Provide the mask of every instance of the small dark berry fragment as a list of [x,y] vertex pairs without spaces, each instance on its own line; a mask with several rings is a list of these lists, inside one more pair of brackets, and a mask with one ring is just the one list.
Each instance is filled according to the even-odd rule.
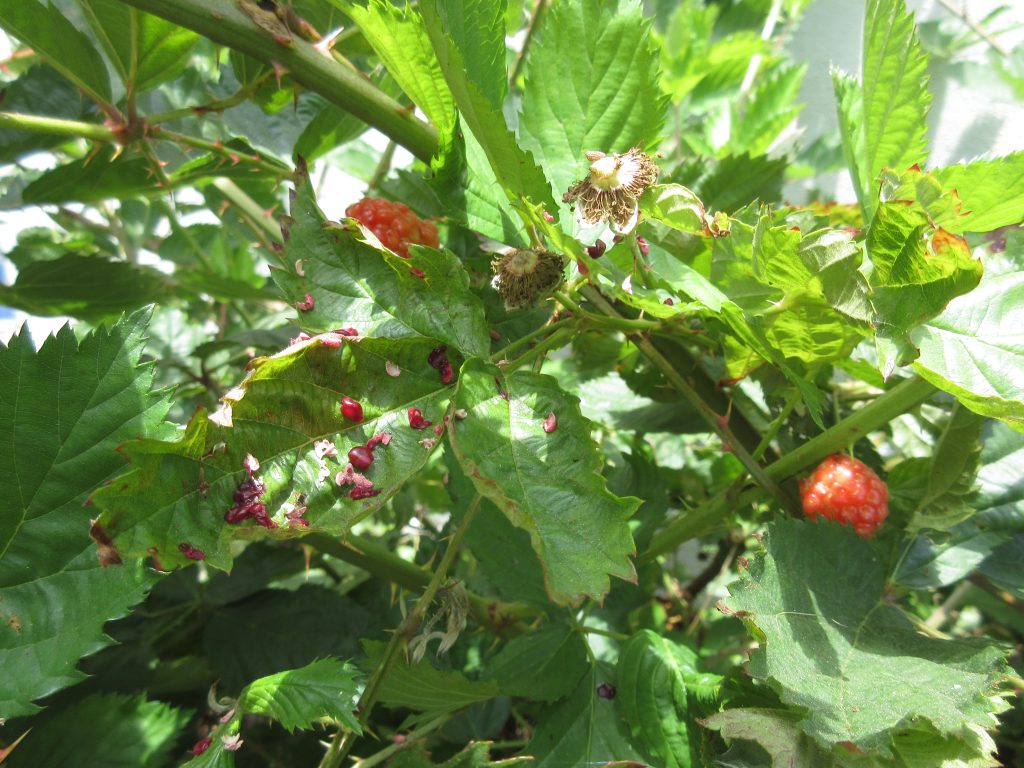
[[439,370],[441,382],[445,385],[450,384],[453,378],[453,369],[449,361],[445,360]]
[[557,429],[558,423],[556,414],[554,412],[550,412],[543,422],[543,430],[547,433],[552,433]]
[[666,298],[663,302],[663,304],[669,306],[673,306],[674,302],[672,298]]
[[352,500],[357,500],[374,497],[380,494],[382,490],[360,486],[355,486],[348,495]]
[[596,259],[601,257],[605,252],[607,247],[603,240],[598,239],[593,245],[586,248],[587,254],[592,258]]
[[348,457],[353,466],[360,470],[365,470],[369,468],[373,462],[374,458],[372,448],[365,445],[356,446],[349,450]]
[[181,542],[178,546],[179,551],[188,559],[196,561],[201,561],[205,559],[205,553],[201,550],[185,542]]
[[357,401],[347,396],[342,398],[341,403],[341,413],[346,420],[356,423],[363,421],[363,410],[361,404]]
[[196,742],[191,749],[191,753],[195,756],[198,756],[204,753],[212,744],[212,737],[208,736]]
[[613,700],[617,694],[617,689],[613,684],[605,682],[597,686],[597,695],[602,698],[608,700]]
[[447,359],[446,353],[447,349],[446,344],[433,349],[428,355],[428,364],[435,369],[440,369],[442,365]]

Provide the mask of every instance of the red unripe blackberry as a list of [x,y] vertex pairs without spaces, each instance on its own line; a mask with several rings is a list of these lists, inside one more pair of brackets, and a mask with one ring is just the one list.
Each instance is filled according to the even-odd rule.
[[413,244],[427,245],[435,248],[440,245],[436,226],[431,222],[420,219],[404,204],[378,198],[364,198],[346,209],[346,215],[357,220],[373,233],[383,245],[404,258],[409,258],[409,246]]
[[886,483],[864,463],[845,454],[833,454],[822,461],[812,475],[799,481],[804,513],[808,518],[823,517],[853,527],[856,532],[865,538],[870,538],[888,516],[888,491]]

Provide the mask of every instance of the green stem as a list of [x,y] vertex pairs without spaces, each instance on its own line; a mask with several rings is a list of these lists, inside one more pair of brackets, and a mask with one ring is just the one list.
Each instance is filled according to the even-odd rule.
[[371,768],[384,762],[398,752],[409,748],[422,738],[444,725],[452,717],[451,713],[446,713],[439,716],[420,727],[407,733],[402,741],[398,743],[394,743],[365,759],[357,761],[352,768]]
[[529,49],[547,9],[548,4],[548,0],[536,0],[536,4],[533,10],[522,46],[517,56],[511,73],[509,79],[509,89],[514,89],[517,81],[521,72]]
[[593,634],[621,641],[625,641],[629,639],[629,635],[600,628],[583,625],[579,625],[578,629],[587,634]]
[[774,419],[763,435],[761,440],[752,453],[752,457],[759,462],[762,457],[781,427],[792,411],[801,400],[801,395],[799,390],[794,389],[790,394],[778,416]]
[[159,16],[207,37],[214,42],[237,50],[267,64],[277,63],[285,68],[294,80],[354,115],[406,148],[419,159],[429,162],[438,147],[437,131],[434,127],[418,119],[365,78],[334,60],[300,37],[292,35],[282,39],[259,27],[243,10],[240,2],[222,2],[212,3],[207,0],[120,0],[125,4]]
[[390,171],[393,163],[396,146],[395,141],[389,141],[382,154],[380,159],[368,184],[368,191],[377,189]]
[[[417,591],[427,586],[431,577],[429,572],[397,555],[387,548],[369,539],[351,535],[340,541],[324,534],[311,534],[302,541],[322,553],[335,557],[363,569],[374,575],[411,591]],[[518,620],[536,617],[539,611],[521,603],[504,603],[467,591],[471,613],[476,621],[494,631],[499,632]]]
[[872,402],[852,413],[840,422],[787,454],[768,468],[769,474],[775,479],[783,479],[817,463],[826,456],[841,450],[867,434],[883,426],[898,416],[914,408],[935,392],[935,387],[921,378],[914,376],[887,391]]
[[205,104],[185,107],[145,116],[147,124],[152,125],[188,117],[200,117],[207,112],[221,111],[241,104],[256,92],[270,79],[275,76],[272,70],[254,79],[230,96],[223,99],[211,101]]
[[0,129],[12,129],[71,138],[81,138],[111,143],[118,141],[118,134],[107,126],[100,124],[54,118],[42,116],[10,112],[0,112]]
[[620,316],[594,315],[585,310],[564,292],[554,292],[554,297],[575,315],[601,326],[627,331],[652,331],[661,327],[661,323],[647,320],[624,318]]
[[[871,432],[884,426],[898,416],[914,408],[934,393],[935,387],[922,379],[914,377],[897,385],[880,396],[874,401],[848,416],[842,421],[798,447],[767,467],[764,472],[775,481],[782,481],[814,465],[825,457],[842,449]],[[758,494],[757,490],[740,493],[735,485],[719,492],[694,511],[673,520],[653,537],[649,547],[638,556],[638,562],[643,563],[672,550],[688,539],[701,535],[715,528],[726,515],[756,498]]]
[[252,222],[254,226],[267,235],[275,242],[283,243],[284,239],[279,223],[262,209],[259,204],[228,178],[222,177],[217,177],[211,183]]
[[235,152],[219,143],[210,141],[189,135],[171,131],[158,126],[153,126],[150,131],[150,135],[154,138],[172,141],[179,144],[194,147],[220,156],[233,163],[241,162],[278,177],[283,178],[291,174],[291,170],[283,165],[276,165],[265,161],[257,155],[250,155]]
[[[795,514],[798,510],[797,504],[765,471],[751,456],[729,428],[725,420],[706,403],[667,359],[658,351],[647,337],[635,332],[628,336],[646,358],[658,368],[666,379],[701,416],[711,428],[731,450],[747,471],[761,487],[771,493],[782,507]],[[587,286],[581,292],[605,314],[612,316],[618,315],[615,309],[595,288]]]
[[[418,630],[429,609],[438,590],[447,578],[447,573],[461,548],[464,537],[481,505],[483,497],[477,493],[467,509],[449,542],[441,561],[425,589],[412,609],[392,636],[381,660],[374,670],[364,689],[357,706],[360,724],[366,726],[380,692],[384,679],[396,661],[399,653]],[[355,731],[339,729],[332,740],[318,768],[338,768],[350,749],[356,737]]]
[[551,333],[569,323],[578,330],[578,320],[561,320],[551,324],[546,324],[512,342],[491,356],[491,362],[497,362],[506,358],[509,352],[534,341],[540,337]]
[[550,350],[561,346],[568,342],[577,332],[572,328],[567,328],[563,326],[519,357],[501,366],[504,371],[514,371],[525,363]]

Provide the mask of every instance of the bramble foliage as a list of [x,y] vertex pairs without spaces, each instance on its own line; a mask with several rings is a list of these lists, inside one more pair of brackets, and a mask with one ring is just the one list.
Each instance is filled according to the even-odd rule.
[[[867,0],[860,73],[833,72],[839,134],[807,147],[796,130],[805,68],[781,52],[809,2],[582,0],[367,0],[20,0],[0,5],[0,24],[16,49],[0,70],[0,192],[5,210],[36,206],[53,224],[21,230],[5,257],[18,272],[0,291],[4,306],[76,321],[36,347],[24,329],[0,349],[0,762],[14,766],[444,766],[984,766],[1014,762],[1023,727],[1015,694],[1024,592],[1024,152],[939,168],[928,161],[929,43],[901,0]],[[802,518],[798,483],[828,455],[849,451],[887,482],[889,510],[877,532]],[[403,232],[431,231],[431,242],[387,247],[330,192],[342,171],[371,197],[402,202]],[[856,205],[783,203],[783,183],[843,164],[852,177]],[[1020,92],[1019,51],[993,67]]]

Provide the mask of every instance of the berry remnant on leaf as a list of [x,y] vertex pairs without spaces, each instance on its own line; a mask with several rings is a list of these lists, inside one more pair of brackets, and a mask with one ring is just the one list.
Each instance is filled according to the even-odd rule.
[[862,462],[844,454],[833,454],[822,461],[812,475],[799,481],[804,513],[807,518],[823,517],[853,527],[858,534],[869,539],[882,524],[888,515],[888,489],[886,483],[870,468]]

